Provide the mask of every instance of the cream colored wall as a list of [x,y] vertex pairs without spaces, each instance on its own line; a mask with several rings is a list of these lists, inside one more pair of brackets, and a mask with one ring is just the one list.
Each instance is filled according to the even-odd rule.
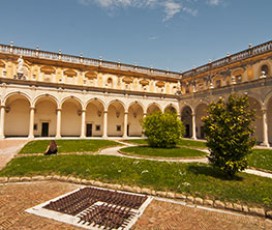
[[[90,103],[87,108],[86,111],[86,118],[85,127],[88,124],[92,124],[92,136],[102,136],[103,132],[103,109],[98,109],[95,105]],[[96,125],[100,125],[100,131],[96,131]],[[99,115],[98,116],[98,111],[99,113]],[[101,116],[100,114],[101,113]],[[100,118],[99,116],[100,115]]]
[[142,128],[141,124],[143,119],[143,111],[140,106],[131,106],[128,111],[128,118],[129,132],[129,136],[142,136]]
[[[124,127],[124,109],[119,109],[117,110],[114,106],[110,105],[108,111],[108,130],[107,132],[108,136],[121,136],[123,135]],[[116,128],[117,125],[120,125],[121,127],[121,131],[117,131]],[[120,114],[119,119],[116,115],[116,112],[119,112]]]
[[25,99],[18,99],[16,100],[10,104],[9,103],[10,111],[7,113],[5,113],[5,121],[4,134],[7,136],[28,136],[29,130],[29,123],[30,117],[29,102]]
[[44,122],[48,122],[49,124],[49,136],[55,136],[56,134],[56,118],[57,120],[56,111],[57,107],[56,104],[50,101],[43,101],[39,103],[38,102],[35,108],[36,112],[35,113],[34,124],[37,124],[37,130],[34,130],[34,136],[41,136],[42,130],[42,123]]
[[61,113],[61,135],[64,136],[80,136],[81,132],[81,116],[78,115],[78,110],[80,110],[82,109],[78,106],[70,102],[64,102]]

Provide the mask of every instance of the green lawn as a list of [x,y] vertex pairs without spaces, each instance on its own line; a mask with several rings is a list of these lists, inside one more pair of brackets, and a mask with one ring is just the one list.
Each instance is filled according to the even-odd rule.
[[[179,141],[178,146],[188,147],[195,148],[199,148],[203,149],[206,148],[206,145],[204,141],[198,141],[186,139],[181,139],[181,141]],[[132,139],[130,140],[126,140],[126,142],[139,145],[146,145],[148,144],[147,139]]]
[[202,149],[207,148],[206,146],[206,142],[202,141],[191,140],[187,139],[181,139],[181,141],[179,141],[178,145],[181,146],[194,148],[198,148]]
[[[61,153],[82,152],[95,152],[103,148],[115,146],[116,146],[121,144],[113,141],[105,140],[56,140],[56,142],[58,146],[58,152]],[[50,140],[38,140],[36,141],[32,141],[28,143],[24,146],[20,152],[20,154],[33,153],[44,153],[47,147],[50,142]]]
[[272,150],[266,149],[254,149],[252,155],[251,153],[248,157],[248,162],[249,166],[261,169],[268,170],[272,172]]
[[133,147],[129,147],[123,148],[122,147],[121,152],[131,155],[146,156],[165,157],[182,157],[186,158],[190,157],[205,157],[206,155],[207,154],[201,151],[188,148],[184,147],[170,148],[153,148],[146,146],[135,146]]
[[69,175],[87,179],[95,179],[103,182],[116,183],[131,185],[135,185],[152,188],[158,190],[166,190],[176,192],[180,192],[206,198],[237,202],[240,201],[247,204],[264,206],[264,199],[272,199],[272,180],[267,178],[260,177],[243,173],[239,173],[235,180],[227,180],[217,171],[205,164],[193,164],[161,162],[123,158],[111,156],[77,155],[58,155],[54,156],[35,156],[19,157],[14,159],[0,172],[0,176],[27,176],[56,174],[65,176]]

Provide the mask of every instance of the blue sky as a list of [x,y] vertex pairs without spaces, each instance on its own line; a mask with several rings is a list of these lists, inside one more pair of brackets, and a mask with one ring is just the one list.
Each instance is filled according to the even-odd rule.
[[1,0],[0,17],[0,43],[9,44],[12,40],[16,46],[34,48],[38,45],[40,49],[57,52],[60,48],[63,53],[77,55],[81,53],[86,57],[97,58],[112,61],[120,61],[125,63],[175,71],[184,71],[207,63],[209,59],[213,60],[224,57],[228,53],[232,54],[247,48],[249,43],[256,45],[271,40],[272,0]]

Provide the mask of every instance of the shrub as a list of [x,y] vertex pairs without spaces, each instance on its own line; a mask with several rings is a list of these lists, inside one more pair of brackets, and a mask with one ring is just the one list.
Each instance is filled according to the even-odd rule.
[[176,113],[167,112],[165,113],[157,112],[146,116],[146,117],[143,122],[143,127],[145,131],[145,135],[146,135],[148,139],[148,143],[151,147],[170,148],[175,147],[178,142],[182,136],[184,132],[184,128],[182,123],[178,118]]
[[243,170],[247,167],[246,155],[250,153],[255,142],[252,136],[253,130],[250,125],[254,119],[254,112],[249,109],[248,96],[243,96],[231,95],[226,103],[221,99],[216,103],[210,103],[208,110],[208,115],[203,118],[204,124],[204,131],[206,135],[207,143],[206,144],[210,151],[210,155],[208,157],[210,163],[215,167],[217,167],[224,172],[230,177],[234,176],[236,172]]

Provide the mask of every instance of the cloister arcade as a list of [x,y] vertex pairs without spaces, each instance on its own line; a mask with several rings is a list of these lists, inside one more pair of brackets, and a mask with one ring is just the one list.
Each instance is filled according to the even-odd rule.
[[[272,92],[263,100],[259,94],[259,98],[254,98],[256,97],[250,95],[248,96],[249,100],[250,109],[255,112],[255,119],[253,122],[252,127],[254,131],[254,136],[257,142],[258,143],[267,146],[272,142]],[[180,115],[181,113],[181,119],[185,127],[185,137],[195,139],[206,139],[203,131],[203,126],[202,117],[206,116],[208,107],[209,101],[205,102],[206,103],[200,102],[199,104],[198,100],[194,100],[196,101],[191,101],[190,105],[184,103],[181,107]],[[212,101],[216,101],[219,99],[214,97]]]
[[60,97],[54,93],[43,93],[33,98],[23,90],[14,92],[8,93],[2,102],[0,121],[1,119],[0,134],[1,137],[54,137],[58,138],[65,137],[78,137],[82,138],[95,137],[141,137],[143,133],[141,122],[146,115],[157,111],[178,111],[178,103],[173,101],[163,104],[158,104],[154,101],[147,100],[141,102],[136,99],[129,100],[122,100],[122,98],[115,99],[92,97],[82,100],[82,94]]
[[208,104],[221,98],[227,99],[232,93],[247,94],[249,99],[250,108],[256,111],[256,117],[253,125],[254,135],[258,143],[268,146],[272,143],[272,40],[261,44],[181,73],[120,63],[67,55],[63,54],[6,45],[0,45],[0,139],[11,137],[27,137],[31,139],[37,137],[50,137],[55,138],[76,137],[80,138],[139,137],[144,136],[141,124],[145,116],[158,111],[165,112],[169,111],[177,113],[185,127],[185,137],[195,139],[205,139],[202,117],[207,115]]

